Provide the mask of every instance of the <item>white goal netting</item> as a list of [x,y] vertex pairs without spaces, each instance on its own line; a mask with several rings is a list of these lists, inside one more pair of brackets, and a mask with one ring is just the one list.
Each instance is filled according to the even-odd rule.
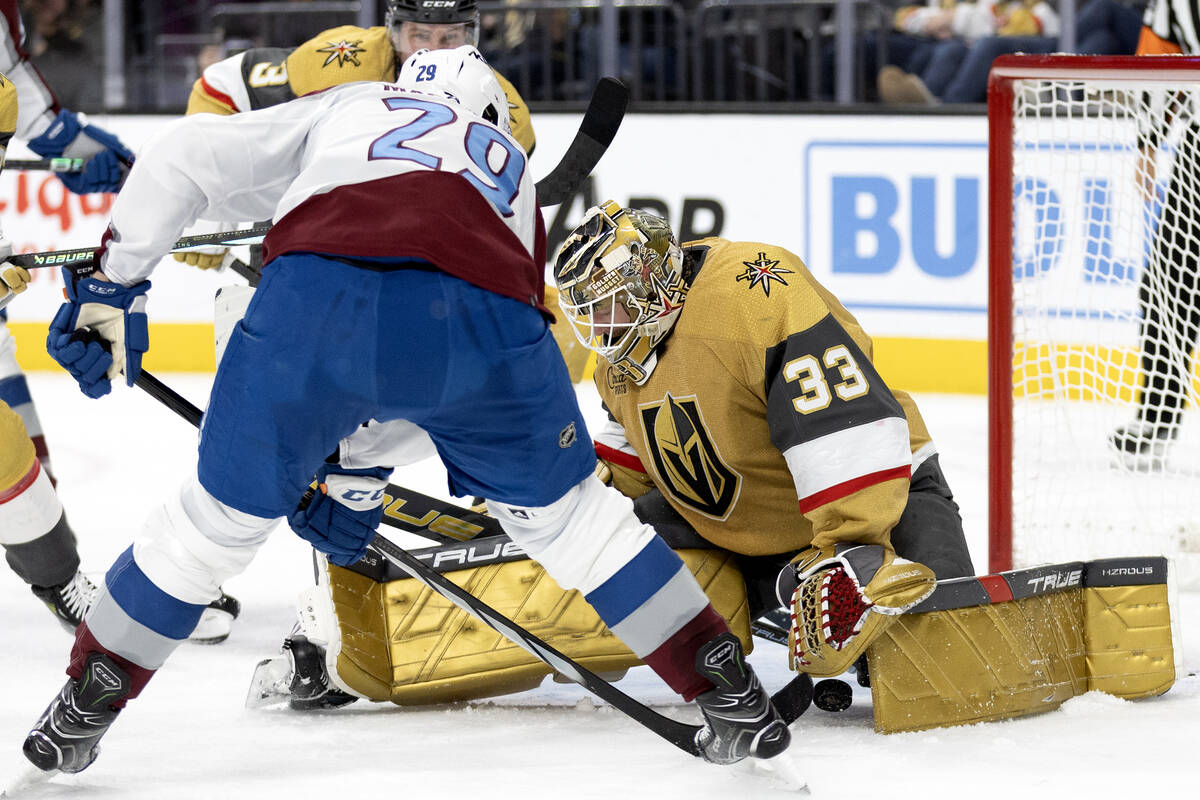
[[1200,329],[1200,87],[1169,81],[1020,79],[1012,83],[1012,315],[1012,552],[1014,565],[1106,556],[1168,555],[1185,583],[1200,578],[1200,432],[1193,354]]

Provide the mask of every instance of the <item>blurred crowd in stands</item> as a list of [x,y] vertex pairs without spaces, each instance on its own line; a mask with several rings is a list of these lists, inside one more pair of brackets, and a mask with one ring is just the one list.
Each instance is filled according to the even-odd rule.
[[[834,100],[836,0],[643,0],[619,9],[606,20],[595,0],[481,0],[480,48],[530,103],[543,105],[586,98],[603,65],[615,66],[634,91],[634,102],[828,102]],[[117,38],[109,34],[114,14],[105,14],[105,0],[22,0],[27,50],[66,106],[85,111],[173,112],[183,109],[190,86],[205,65],[249,47],[292,47],[336,25],[382,24],[384,1],[338,2],[331,0],[277,0],[273,2],[148,0],[118,3],[123,29]],[[985,102],[988,68],[997,55],[1015,52],[1060,52],[1061,20],[1056,0],[928,0],[923,4],[878,0],[853,0],[853,101],[928,106]],[[1074,53],[1133,54],[1147,0],[1075,0]],[[126,76],[120,108],[113,108],[102,87],[106,47],[120,47]],[[605,50],[603,36],[615,31],[618,46]]]

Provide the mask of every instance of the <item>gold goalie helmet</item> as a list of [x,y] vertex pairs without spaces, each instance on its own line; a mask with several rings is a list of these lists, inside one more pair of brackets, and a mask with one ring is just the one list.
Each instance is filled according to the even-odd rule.
[[588,211],[580,225],[570,233],[555,258],[554,271],[560,306],[580,342],[596,352],[637,384],[645,383],[657,363],[656,347],[667,335],[679,316],[688,287],[682,273],[682,253],[666,219],[633,209],[624,209],[611,200]]

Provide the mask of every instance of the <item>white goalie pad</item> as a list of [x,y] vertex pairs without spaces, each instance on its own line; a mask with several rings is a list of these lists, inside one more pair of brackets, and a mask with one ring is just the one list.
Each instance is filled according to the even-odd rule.
[[[291,634],[304,635],[310,642],[323,648],[325,654],[324,665],[329,686],[359,698],[367,697],[345,683],[338,674],[337,662],[342,646],[341,632],[334,610],[329,582],[328,562],[324,554],[314,550],[313,554],[318,583],[300,593],[297,604],[297,622]],[[260,708],[288,702],[292,695],[290,688],[294,674],[291,657],[285,652],[258,663],[252,676],[245,702],[246,708]]]

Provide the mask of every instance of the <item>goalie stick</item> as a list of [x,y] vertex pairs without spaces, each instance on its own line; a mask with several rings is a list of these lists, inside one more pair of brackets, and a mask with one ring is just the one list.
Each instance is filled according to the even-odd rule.
[[[476,619],[492,628],[562,675],[572,680],[673,745],[694,756],[703,756],[697,738],[703,727],[665,717],[609,683],[438,573],[381,534],[376,534],[370,545],[391,563]],[[134,383],[197,428],[203,415],[200,409],[143,369]],[[812,680],[807,674],[800,674],[771,697],[777,709],[788,725],[808,708],[812,698]]]

